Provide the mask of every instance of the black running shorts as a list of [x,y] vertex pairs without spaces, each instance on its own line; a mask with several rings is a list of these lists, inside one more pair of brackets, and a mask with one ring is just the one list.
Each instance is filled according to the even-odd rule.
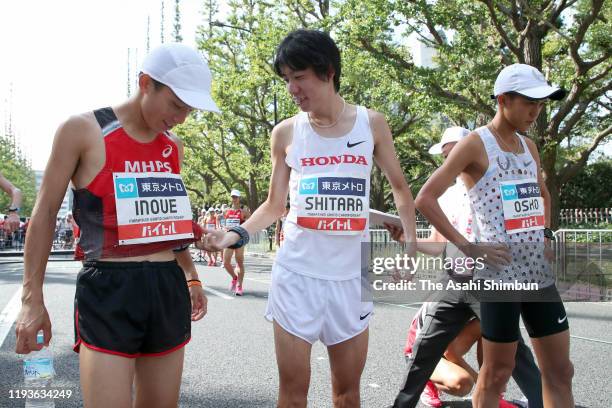
[[548,299],[556,297],[558,301],[532,302],[481,302],[481,326],[482,336],[489,341],[503,343],[519,341],[519,319],[521,315],[530,338],[537,338],[556,334],[569,329],[567,313],[559,296],[555,284],[546,288],[540,289],[542,297]]
[[81,345],[97,351],[132,358],[144,356],[159,356],[178,350],[189,342],[191,334],[191,303],[185,276],[176,261],[164,262],[116,262],[88,261],[78,275],[75,296],[74,318],[75,340],[74,350],[78,352]]

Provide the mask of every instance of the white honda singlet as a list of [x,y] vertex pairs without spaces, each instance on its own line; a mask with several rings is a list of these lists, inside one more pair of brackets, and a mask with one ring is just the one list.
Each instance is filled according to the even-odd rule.
[[474,130],[481,138],[487,153],[489,164],[485,175],[468,191],[476,224],[476,241],[481,242],[496,242],[509,244],[512,254],[512,264],[498,271],[488,266],[481,270],[476,269],[474,273],[475,279],[492,279],[507,282],[538,283],[540,288],[547,287],[554,283],[549,264],[543,256],[544,240],[544,206],[538,182],[538,167],[522,136],[517,135],[524,149],[523,153],[517,154],[502,151],[492,133],[486,126]]
[[345,280],[360,277],[362,264],[361,244],[369,240],[368,212],[369,208],[370,178],[374,145],[367,109],[358,105],[355,123],[351,131],[343,136],[336,138],[322,137],[313,130],[306,113],[302,112],[295,117],[292,144],[285,161],[291,169],[289,184],[290,208],[284,227],[284,242],[277,255],[276,262],[289,271],[315,278],[330,280]]

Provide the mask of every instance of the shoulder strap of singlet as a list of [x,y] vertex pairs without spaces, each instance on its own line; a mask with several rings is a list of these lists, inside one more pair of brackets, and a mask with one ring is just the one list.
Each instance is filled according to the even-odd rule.
[[360,120],[367,125],[369,125],[369,120],[368,111],[366,107],[357,104],[356,109],[356,114],[357,116],[356,120]]
[[479,135],[484,145],[486,151],[490,158],[492,153],[497,152],[499,149],[496,139],[486,126],[483,126],[475,130]]
[[517,137],[518,136],[521,143],[524,151],[525,153],[530,155],[531,157],[531,152],[529,149],[527,144],[525,140],[525,137],[517,133]]
[[103,136],[107,135],[113,130],[120,126],[117,118],[112,108],[110,107],[107,107],[99,109],[93,111],[95,117],[102,131]]

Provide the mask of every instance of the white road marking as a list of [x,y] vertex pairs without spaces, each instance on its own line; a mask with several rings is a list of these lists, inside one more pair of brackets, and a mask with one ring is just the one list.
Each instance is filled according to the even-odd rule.
[[569,336],[572,338],[574,338],[589,341],[606,344],[611,345],[612,345],[612,342],[598,339],[595,339],[584,337],[572,335]]
[[213,294],[224,299],[228,300],[232,300],[235,298],[232,296],[230,296],[224,293],[206,286],[204,286],[204,290]]
[[249,277],[245,278],[247,280],[259,282],[259,283],[270,284],[271,280],[258,279],[254,278],[247,278]]
[[[405,305],[403,304],[398,304],[383,302],[378,301],[374,302],[377,303],[394,306],[404,308],[417,310],[420,309],[420,305],[419,307]],[[413,304],[415,303],[410,303]]]
[[0,315],[0,347],[2,346],[19,312],[21,305],[21,299],[22,289],[21,286],[13,296]]

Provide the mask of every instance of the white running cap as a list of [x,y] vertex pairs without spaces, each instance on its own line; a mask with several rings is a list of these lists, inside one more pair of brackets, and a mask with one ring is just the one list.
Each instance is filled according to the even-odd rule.
[[241,194],[239,190],[234,189],[232,190],[231,191],[230,196],[235,197],[233,196],[240,197],[241,197]]
[[440,142],[431,146],[428,152],[431,154],[441,154],[444,145],[453,142],[457,142],[469,134],[469,130],[458,126],[454,126],[456,127],[447,128],[443,134]]
[[204,59],[195,49],[179,43],[165,43],[151,51],[144,59],[141,71],[161,83],[169,87],[181,101],[193,108],[220,113],[220,111],[210,95],[212,76],[207,63]]
[[560,100],[565,96],[566,91],[557,87],[550,86],[541,72],[534,67],[526,64],[514,64],[504,68],[498,75],[495,81],[493,99],[499,95],[510,92],[514,92],[531,99],[543,99],[548,98],[554,100]]

